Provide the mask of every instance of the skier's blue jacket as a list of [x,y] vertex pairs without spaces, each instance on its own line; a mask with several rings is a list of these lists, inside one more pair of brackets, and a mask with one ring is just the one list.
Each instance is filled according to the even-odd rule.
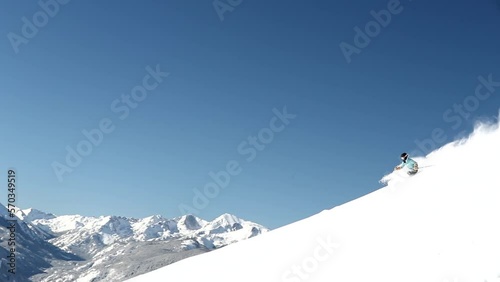
[[405,161],[407,162],[402,162],[399,166],[398,164],[398,168],[404,168],[406,166],[408,169],[413,170],[418,170],[418,164],[413,159],[409,158]]

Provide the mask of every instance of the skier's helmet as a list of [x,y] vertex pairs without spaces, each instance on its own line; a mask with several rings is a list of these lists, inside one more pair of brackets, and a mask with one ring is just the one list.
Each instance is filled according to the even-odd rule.
[[408,154],[405,152],[401,154],[401,159],[404,161],[402,162],[406,162],[406,161],[408,158]]

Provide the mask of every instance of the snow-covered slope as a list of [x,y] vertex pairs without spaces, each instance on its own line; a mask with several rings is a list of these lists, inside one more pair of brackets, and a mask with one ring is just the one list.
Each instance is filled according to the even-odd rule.
[[366,196],[303,220],[251,239],[208,253],[187,259],[130,280],[134,282],[169,281],[242,281],[325,282],[329,281],[350,282],[379,281],[390,282],[500,282],[500,131],[497,125],[480,125],[468,139],[449,144],[425,157],[416,159],[423,168],[417,175],[410,177],[398,171],[383,178],[389,185]]

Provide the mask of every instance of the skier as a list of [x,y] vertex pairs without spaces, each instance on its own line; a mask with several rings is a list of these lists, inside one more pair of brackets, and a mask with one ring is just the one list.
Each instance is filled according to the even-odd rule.
[[411,159],[407,153],[402,153],[401,155],[402,163],[394,168],[396,169],[394,170],[399,170],[405,167],[405,166],[409,169],[408,174],[409,175],[414,175],[418,172],[419,168],[418,167],[418,163]]

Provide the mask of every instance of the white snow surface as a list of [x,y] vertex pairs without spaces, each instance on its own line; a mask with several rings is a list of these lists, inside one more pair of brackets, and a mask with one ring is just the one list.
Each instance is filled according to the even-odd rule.
[[500,131],[497,124],[480,124],[468,138],[448,144],[424,157],[416,158],[422,168],[417,175],[410,177],[401,171],[393,172],[381,180],[388,185],[361,198],[259,236],[201,255],[189,258],[129,280],[135,282],[168,281],[217,281],[298,282],[302,281],[321,282],[333,281],[350,282],[500,282]]

